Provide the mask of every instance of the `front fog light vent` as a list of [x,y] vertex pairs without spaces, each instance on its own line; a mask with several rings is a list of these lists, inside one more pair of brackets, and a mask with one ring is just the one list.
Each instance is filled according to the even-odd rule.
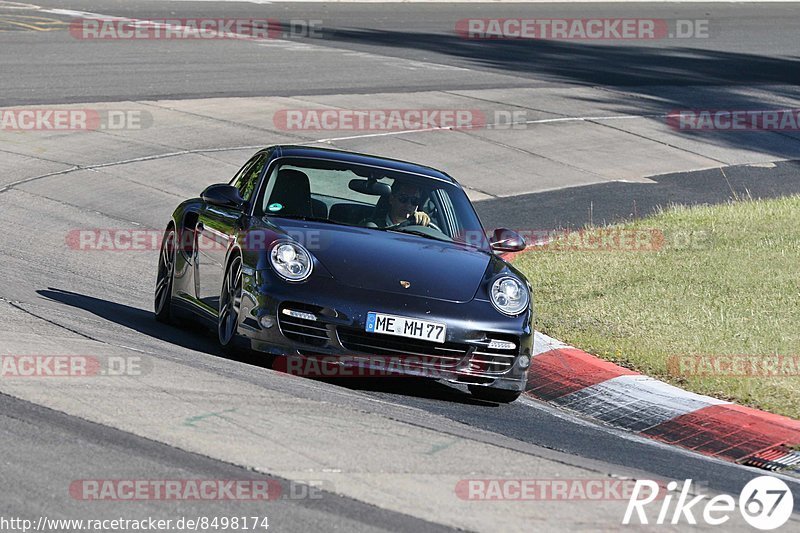
[[312,321],[318,321],[317,317],[312,313],[290,309],[284,308],[282,311],[283,314],[296,318]]
[[488,345],[488,349],[499,350],[512,350],[516,349],[516,344],[512,342],[508,341],[492,339]]
[[318,347],[325,346],[330,340],[328,328],[322,319],[322,307],[294,302],[287,302],[279,311],[277,316],[279,329],[284,336],[290,340]]

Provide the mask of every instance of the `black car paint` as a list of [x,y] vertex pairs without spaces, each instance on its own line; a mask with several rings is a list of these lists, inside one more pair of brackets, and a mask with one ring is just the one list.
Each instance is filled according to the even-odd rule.
[[[519,344],[518,356],[531,355],[533,341],[532,306],[515,318],[498,313],[489,300],[488,287],[497,276],[509,274],[528,284],[523,274],[488,249],[432,240],[409,234],[276,217],[253,216],[254,206],[245,204],[243,211],[232,205],[212,205],[198,197],[182,202],[173,214],[170,224],[177,232],[182,243],[176,256],[171,305],[177,313],[197,315],[215,327],[222,279],[233,253],[243,256],[243,296],[239,319],[239,335],[250,340],[253,349],[277,355],[345,354],[335,332],[337,327],[364,328],[367,312],[376,311],[447,323],[447,341],[467,346],[486,347],[490,338],[513,338]],[[276,164],[287,158],[316,158],[365,165],[416,174],[460,186],[449,176],[434,169],[401,161],[327,149],[279,146],[260,151],[269,158],[260,174],[256,190],[260,189]],[[287,339],[278,327],[264,328],[260,320],[264,315],[276,317],[281,303],[289,301],[322,307],[335,345],[310,347]],[[320,240],[311,253],[315,268],[310,278],[303,283],[291,283],[278,276],[269,265],[268,250],[275,239],[308,240],[313,234]],[[509,372],[475,383],[505,390],[523,390],[527,371],[515,362]],[[447,380],[464,381],[464,367],[458,372],[443,375]],[[411,281],[409,290],[400,286],[400,279]],[[205,246],[196,245],[203,238]]]

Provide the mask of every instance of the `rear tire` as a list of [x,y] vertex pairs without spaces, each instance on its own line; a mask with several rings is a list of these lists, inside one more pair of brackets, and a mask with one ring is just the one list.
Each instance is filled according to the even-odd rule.
[[170,227],[165,233],[162,243],[159,259],[157,279],[154,301],[154,311],[156,320],[166,324],[174,323],[171,310],[171,300],[173,285],[176,256],[176,248],[175,244],[176,234],[174,229]]
[[516,400],[521,395],[521,391],[516,391],[492,388],[488,387],[470,385],[468,388],[474,397],[481,400],[497,403],[510,403]]

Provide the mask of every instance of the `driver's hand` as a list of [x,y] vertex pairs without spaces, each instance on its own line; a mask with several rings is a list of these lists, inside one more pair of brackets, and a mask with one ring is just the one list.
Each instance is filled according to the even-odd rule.
[[430,224],[430,216],[426,213],[422,211],[415,211],[409,218],[413,218],[416,225],[427,226]]

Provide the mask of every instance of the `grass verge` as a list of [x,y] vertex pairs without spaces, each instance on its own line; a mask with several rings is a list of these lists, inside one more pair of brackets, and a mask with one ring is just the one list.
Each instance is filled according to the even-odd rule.
[[631,223],[562,235],[555,243],[519,256],[514,263],[527,275],[533,287],[538,330],[602,358],[699,393],[733,401],[800,419],[800,195],[776,199],[738,201],[722,205],[691,207],[676,206]]

